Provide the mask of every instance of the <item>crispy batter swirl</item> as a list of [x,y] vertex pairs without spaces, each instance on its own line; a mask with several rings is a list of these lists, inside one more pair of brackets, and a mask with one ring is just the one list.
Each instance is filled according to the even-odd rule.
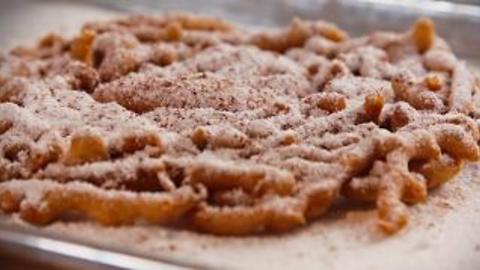
[[86,24],[78,36],[70,39],[50,34],[32,48],[18,47],[0,58],[0,209],[8,213],[18,212],[23,219],[34,224],[44,224],[75,215],[93,219],[105,225],[117,225],[144,222],[182,226],[220,235],[244,235],[265,232],[285,232],[318,218],[339,198],[377,203],[379,227],[388,233],[395,233],[407,224],[409,215],[406,204],[426,201],[429,191],[451,179],[465,164],[479,159],[478,106],[480,83],[463,61],[457,59],[443,40],[436,36],[432,20],[422,18],[404,33],[378,32],[352,39],[342,30],[330,23],[295,19],[288,27],[267,31],[250,31],[217,19],[172,12],[158,17],[137,16]]

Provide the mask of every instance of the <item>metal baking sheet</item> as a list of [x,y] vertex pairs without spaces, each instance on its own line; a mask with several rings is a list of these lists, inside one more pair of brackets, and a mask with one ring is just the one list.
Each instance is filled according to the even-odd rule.
[[[440,34],[447,39],[458,54],[472,62],[480,63],[480,50],[476,49],[480,42],[480,35],[476,34],[480,26],[480,7],[437,1],[405,1],[383,0],[379,1],[367,0],[350,1],[346,0],[321,0],[277,1],[273,0],[255,1],[250,0],[244,1],[224,0],[196,1],[192,0],[178,1],[159,1],[141,0],[135,1],[119,0],[115,1],[99,0],[77,1],[45,1],[24,0],[0,2],[0,47],[6,48],[25,37],[36,37],[41,29],[35,24],[29,26],[23,19],[30,18],[30,24],[42,19],[48,26],[42,26],[48,29],[70,18],[52,17],[54,13],[74,14],[80,10],[93,16],[109,16],[125,13],[152,13],[168,10],[185,10],[222,17],[242,24],[266,27],[286,24],[294,16],[310,19],[322,19],[334,22],[351,33],[360,34],[375,30],[401,30],[407,28],[418,16],[429,16],[435,20]],[[37,265],[44,263],[51,264],[60,269],[154,269],[224,268],[219,265],[211,264],[203,264],[159,256],[152,257],[132,250],[127,247],[113,248],[81,241],[30,227],[20,227],[13,224],[9,219],[0,215],[0,257],[8,256],[22,260],[31,260]],[[17,24],[18,31],[11,30]],[[81,18],[73,16],[70,20]]]
[[149,258],[145,255],[132,253],[132,251],[110,248],[83,243],[60,237],[34,229],[22,228],[12,224],[9,224],[0,218],[0,258],[7,258],[13,263],[17,264],[22,262],[24,266],[30,265],[43,266],[47,269],[55,268],[76,270],[85,269],[136,269],[143,270],[150,269],[183,270],[197,268],[203,266],[199,265],[190,265],[185,262],[173,261],[168,258]]

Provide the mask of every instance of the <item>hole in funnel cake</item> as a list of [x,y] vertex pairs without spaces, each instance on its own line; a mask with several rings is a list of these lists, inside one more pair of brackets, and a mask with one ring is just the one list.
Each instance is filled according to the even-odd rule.
[[147,223],[175,226],[180,221],[187,228],[220,235],[245,235],[261,233],[285,233],[320,218],[338,200],[370,203],[378,208],[378,227],[387,233],[396,233],[409,222],[408,204],[425,203],[430,190],[452,179],[466,164],[479,159],[478,108],[473,101],[479,92],[478,80],[462,61],[457,59],[444,40],[437,36],[432,20],[422,18],[403,33],[376,32],[360,37],[349,37],[346,32],[327,22],[296,19],[289,25],[275,30],[252,31],[218,19],[182,13],[169,13],[161,16],[133,16],[110,21],[89,23],[72,39],[49,35],[32,48],[18,48],[5,55],[0,62],[0,208],[7,213],[16,213],[27,222],[42,225],[78,215],[108,226]]

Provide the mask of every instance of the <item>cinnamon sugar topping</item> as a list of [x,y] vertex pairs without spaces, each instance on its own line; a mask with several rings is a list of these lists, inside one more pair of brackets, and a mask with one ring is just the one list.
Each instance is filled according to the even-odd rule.
[[393,234],[407,224],[409,215],[406,204],[426,201],[429,190],[451,179],[468,162],[478,160],[480,155],[476,97],[479,93],[478,80],[462,61],[456,59],[444,41],[435,34],[433,21],[421,19],[404,33],[378,32],[352,39],[342,30],[328,22],[295,20],[287,27],[269,31],[249,31],[218,19],[175,13],[156,17],[137,16],[87,24],[77,37],[69,39],[50,34],[34,48],[16,48],[0,60],[0,208],[6,213],[19,212],[22,219],[35,224],[43,224],[62,219],[74,213],[110,226],[144,221],[157,224],[175,224],[211,233],[241,235],[263,232],[285,232],[319,217],[339,198],[377,203],[379,227]]

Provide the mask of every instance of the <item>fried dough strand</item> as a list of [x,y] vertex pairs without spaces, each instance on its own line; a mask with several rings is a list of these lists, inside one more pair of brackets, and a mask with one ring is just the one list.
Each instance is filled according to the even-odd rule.
[[470,72],[467,68],[465,63],[461,62],[456,65],[453,71],[452,82],[452,87],[450,96],[449,101],[450,111],[455,112],[459,112],[467,114],[473,111],[472,97],[473,83],[473,79]]
[[420,53],[423,53],[433,47],[435,39],[435,26],[432,20],[428,18],[421,18],[417,20],[412,28],[412,37],[417,48]]
[[79,214],[105,225],[114,226],[131,224],[143,220],[155,224],[167,224],[175,222],[195,206],[201,200],[202,195],[197,193],[190,187],[183,187],[171,192],[158,194],[149,192],[139,193],[124,191],[109,191],[97,188],[89,184],[76,182],[65,184],[60,184],[47,180],[14,180],[0,184],[0,206],[4,212],[19,212],[21,218],[31,223],[40,225],[47,224],[68,214]]
[[136,16],[86,24],[77,36],[69,40],[54,34],[47,35],[33,48],[18,47],[0,58],[0,209],[7,213],[16,213],[27,222],[42,225],[61,220],[82,217],[113,226],[143,223],[176,225],[218,235],[247,235],[261,233],[285,233],[320,217],[334,205],[343,201],[361,201],[376,205],[379,229],[389,234],[397,232],[409,223],[408,205],[426,201],[430,190],[454,178],[465,165],[480,158],[479,103],[480,80],[454,55],[446,42],[436,35],[435,26],[429,18],[422,18],[403,33],[379,32],[351,39],[345,31],[327,22],[295,19],[285,28],[253,31],[241,28],[220,19],[181,13],[168,13],[161,16]]
[[228,207],[221,207],[203,206],[195,215],[193,219],[194,224],[199,230],[220,235],[247,235],[266,231],[269,232],[279,233],[288,231],[301,225],[305,224],[304,209],[304,203],[296,198],[270,198],[265,202],[261,202],[251,207],[240,206]]

